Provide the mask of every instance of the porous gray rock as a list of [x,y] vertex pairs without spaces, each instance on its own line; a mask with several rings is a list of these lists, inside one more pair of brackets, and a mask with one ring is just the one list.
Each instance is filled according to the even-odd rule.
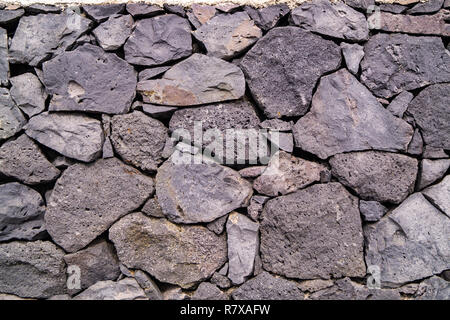
[[[169,14],[141,20],[137,22],[133,32],[124,45],[125,58],[129,63],[138,65],[153,66],[162,64],[189,56],[192,52],[192,48],[191,29],[187,20],[173,14]],[[158,48],[156,51],[155,46]]]
[[357,197],[352,196],[340,183],[315,184],[304,189],[288,195],[275,198],[267,202],[262,213],[260,226],[261,240],[260,252],[263,266],[265,270],[291,278],[308,279],[326,279],[346,276],[355,277],[365,277],[366,269],[363,256],[363,237]]
[[413,128],[406,122],[392,115],[389,111],[385,110],[367,88],[344,68],[332,74],[322,77],[313,98],[311,110],[295,124],[293,130],[296,146],[304,150],[312,153],[323,159],[338,153],[371,149],[389,151],[405,151],[413,134]]
[[7,139],[13,136],[20,131],[25,124],[26,124],[26,120],[21,111],[17,107],[12,100],[8,89],[4,88],[0,88],[0,141]]
[[76,159],[81,161],[88,162],[95,160],[100,156],[104,140],[104,137],[100,121],[80,114],[53,113],[45,112],[31,118],[25,128],[25,132],[29,137],[67,157]]
[[0,85],[5,86],[9,83],[10,70],[9,66],[8,53],[8,38],[6,29],[0,28]]
[[250,6],[245,6],[244,9],[258,27],[265,31],[266,31],[276,26],[280,20],[287,15],[290,11],[289,7],[286,4],[282,3],[280,4],[276,4],[256,9]]
[[429,201],[443,212],[450,217],[450,175],[447,175],[441,182],[426,189],[422,191],[422,192]]
[[119,262],[112,245],[104,240],[97,240],[86,248],[77,252],[65,255],[64,260],[67,266],[75,266],[79,268],[80,274],[80,288],[71,290],[68,290],[72,295],[93,285],[99,281],[116,280],[120,274]]
[[164,214],[157,200],[157,198],[151,198],[145,203],[141,210],[142,212],[143,213],[149,216],[161,218],[162,217],[164,217]]
[[246,12],[238,12],[236,13],[224,15],[225,14],[218,15],[209,20],[192,33],[195,38],[205,46],[208,55],[227,60],[231,59],[238,55],[255,43],[262,35],[262,31],[258,28],[250,18]]
[[264,205],[269,199],[267,196],[253,195],[250,201],[250,205],[247,208],[247,213],[251,219],[252,218],[254,221],[258,221]]
[[9,58],[11,63],[27,64],[31,66],[37,66],[55,54],[61,53],[73,45],[78,38],[89,30],[93,22],[71,10],[66,10],[64,13],[58,14],[51,13],[26,16],[20,19],[19,24],[12,40],[9,52]]
[[31,73],[26,73],[10,78],[11,86],[10,93],[13,100],[20,109],[26,114],[31,117],[45,110],[45,102],[47,98],[47,94],[37,76]]
[[125,4],[103,4],[99,5],[87,5],[83,6],[83,10],[86,12],[87,16],[97,22],[101,22],[107,19],[112,15],[117,14],[121,12],[125,9]]
[[161,292],[156,284],[150,276],[146,273],[140,270],[136,270],[134,273],[134,277],[136,281],[137,281],[139,285],[144,291],[149,300],[163,300],[163,296]]
[[273,155],[267,167],[261,175],[255,179],[253,186],[256,191],[261,194],[271,196],[285,195],[305,187],[316,181],[320,181],[321,172],[329,170],[324,165],[293,156],[286,152],[280,151]]
[[418,170],[418,161],[414,158],[400,154],[372,151],[356,152],[339,154],[334,156],[330,159],[330,164],[332,168],[332,174],[343,184],[351,188],[364,200],[371,200],[384,202],[401,203],[409,194],[413,192]]
[[107,51],[111,51],[119,49],[125,42],[131,34],[134,21],[131,15],[118,15],[116,16],[112,16],[106,21],[101,24],[96,28],[92,32],[100,46]]
[[450,83],[446,83],[444,84],[438,84],[429,86],[420,92],[409,104],[407,112],[413,116],[415,121],[420,128],[425,143],[428,145],[439,148],[450,149],[450,114],[449,110],[450,92]]
[[368,39],[369,35],[368,25],[364,15],[348,6],[342,2],[332,2],[325,0],[320,0],[309,3],[305,3],[292,10],[290,17],[291,23],[307,30],[328,36],[353,41],[364,41]]
[[162,282],[179,285],[183,288],[188,288],[210,277],[226,260],[226,235],[218,236],[203,226],[190,226],[176,225],[165,219],[158,219],[145,216],[141,213],[133,213],[126,216],[114,224],[109,231],[109,237],[115,245],[119,259],[128,267],[143,270]]
[[44,202],[41,196],[37,191],[18,183],[13,182],[0,185],[0,200],[2,204],[0,208],[0,241],[5,241],[14,239],[23,240],[31,240],[42,239],[45,234],[44,216],[45,210]]
[[450,220],[426,200],[421,193],[415,193],[407,198],[403,203],[388,215],[384,217],[377,223],[365,226],[364,232],[366,247],[366,262],[368,266],[373,265],[378,266],[381,272],[380,279],[382,286],[396,287],[405,283],[425,278],[441,272],[450,268],[450,249],[448,245],[448,236],[450,232]]
[[364,50],[363,46],[356,44],[351,44],[343,42],[340,45],[348,70],[353,74],[358,74],[360,62],[364,56]]
[[278,277],[273,276],[269,273],[264,271],[254,278],[250,279],[238,288],[232,292],[232,296],[234,300],[303,300],[304,296],[295,282]]
[[245,80],[242,71],[235,65],[224,61],[220,59],[195,53],[188,58],[176,64],[163,75],[162,79],[152,80],[147,80],[139,82],[137,88],[138,92],[142,94],[144,102],[164,105],[183,106],[188,106],[239,99],[245,94]]
[[227,236],[228,258],[229,265],[228,276],[232,283],[236,285],[244,283],[247,278],[253,274],[255,258],[259,248],[259,224],[254,222],[244,215],[237,213],[230,213],[226,226]]
[[337,69],[341,63],[340,47],[330,41],[296,27],[279,27],[271,30],[263,37],[257,43],[245,56],[240,65],[246,76],[247,83],[253,97],[266,116],[270,118],[279,118],[283,116],[299,116],[305,114],[310,104],[312,93],[317,81],[323,74]]
[[313,293],[333,286],[334,284],[333,280],[313,279],[315,280],[308,280],[302,281],[299,283],[299,287],[302,291],[307,292]]
[[225,215],[207,224],[206,227],[211,231],[219,235],[222,234],[223,230],[225,229],[225,225],[228,219],[228,215]]
[[436,276],[432,277],[427,279],[421,282],[415,295],[419,300],[450,300],[450,282]]
[[15,22],[19,19],[24,15],[25,11],[23,8],[18,8],[16,9],[4,9],[0,10],[0,25],[5,26],[9,25]]
[[252,179],[256,178],[262,174],[266,168],[266,166],[251,166],[253,167],[249,167],[239,170],[239,174],[244,178],[247,178]]
[[224,293],[215,285],[211,283],[207,282],[201,282],[197,289],[192,296],[192,300],[229,300],[229,297]]
[[177,223],[187,223],[210,222],[240,207],[247,205],[252,193],[251,183],[240,177],[239,173],[229,168],[213,163],[195,163],[183,164],[173,163],[172,157],[159,167],[156,177],[156,194],[160,205],[166,217],[170,220]]
[[111,125],[112,132],[111,135],[111,141],[116,152],[126,163],[131,164],[145,171],[156,171],[159,164],[163,161],[162,154],[168,134],[167,128],[159,121],[150,117],[139,111],[134,111],[130,114],[112,116]]
[[388,212],[388,208],[376,201],[370,201],[360,200],[359,205],[360,212],[362,216],[364,221],[370,222],[374,222],[379,220]]
[[109,159],[101,159],[91,164],[75,164],[66,169],[63,174],[57,181],[50,198],[47,208],[45,219],[48,232],[54,241],[68,252],[74,252],[84,247],[110,227],[116,220],[141,206],[154,191],[153,182],[151,178],[143,175],[135,169],[124,164],[114,157]]
[[[414,131],[414,133],[410,143],[409,143],[407,151],[409,154],[416,155],[421,155],[424,150],[422,134],[421,136],[420,131],[417,127]],[[424,158],[427,158],[425,154],[424,152]]]
[[6,176],[15,178],[24,183],[32,185],[43,183],[47,183],[54,180],[59,176],[60,172],[45,156],[34,142],[24,134],[23,134],[16,138],[6,141],[0,148],[0,173]]
[[114,152],[113,147],[111,142],[110,137],[105,137],[105,140],[102,149],[102,158],[105,159],[114,157]]
[[431,84],[450,81],[450,69],[446,67],[450,64],[450,57],[446,52],[445,48],[442,41],[439,37],[421,36],[413,36],[396,33],[392,34],[378,33],[370,38],[364,47],[365,55],[361,63],[362,72],[361,77],[362,82],[375,94],[381,97],[388,98],[405,90],[413,90]]
[[114,114],[127,113],[135,96],[136,82],[136,71],[126,62],[113,53],[107,53],[100,48],[89,44],[86,44],[72,51],[66,52],[43,64],[44,84],[48,93],[53,95],[49,107],[49,111],[82,111]]
[[439,159],[437,160],[423,159],[420,164],[420,173],[418,177],[418,190],[422,190],[424,188],[430,185],[444,176],[450,166],[450,159]]
[[387,107],[386,109],[388,110],[394,115],[400,118],[402,118],[404,113],[408,107],[409,103],[411,102],[414,97],[415,96],[411,93],[407,91],[403,91],[395,97],[392,101]]
[[81,293],[74,297],[74,300],[147,300],[145,293],[134,278],[126,278],[115,282],[110,280],[104,281],[100,281],[93,285],[88,288]]
[[448,156],[445,151],[441,148],[437,148],[429,145],[425,145],[423,148],[423,158],[434,159],[449,158],[449,154]]
[[264,129],[267,129],[275,131],[282,131],[280,132],[287,131],[291,131],[294,124],[294,122],[292,121],[286,121],[276,118],[274,119],[267,119],[260,123],[260,127]]
[[147,17],[152,17],[164,13],[164,9],[161,7],[157,5],[153,5],[142,3],[127,3],[126,6],[126,11],[132,15],[134,17],[140,17],[138,18]]
[[231,284],[231,281],[226,276],[222,275],[217,272],[215,272],[209,281],[213,284],[222,289],[225,289],[230,288]]
[[47,298],[56,295],[65,293],[66,287],[65,265],[63,259],[64,252],[51,242],[38,240],[31,242],[22,242],[18,241],[0,244],[0,263],[2,270],[0,273],[0,292],[9,294],[13,294],[21,297],[38,298]]

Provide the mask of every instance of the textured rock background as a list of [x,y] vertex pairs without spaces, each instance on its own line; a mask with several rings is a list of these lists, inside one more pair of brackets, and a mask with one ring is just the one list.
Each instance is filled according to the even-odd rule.
[[[346,0],[336,3],[320,0],[310,2],[250,0],[243,4],[178,6],[186,1],[92,5],[64,8],[47,5],[15,6],[0,4],[0,294],[1,298],[142,300],[147,299],[239,300],[254,299],[450,299],[450,104],[449,1],[398,0],[386,5],[374,0]],[[214,135],[197,142],[196,121],[202,121],[201,133],[225,134],[229,130],[264,130],[263,143],[276,143],[280,150],[250,161],[251,142],[231,147],[230,158],[213,149]],[[197,163],[177,163],[189,155],[196,161],[203,152],[211,157]],[[224,147],[231,141],[228,137],[215,146]],[[378,10],[373,15],[368,7],[375,4]],[[182,130],[189,138],[174,135]],[[238,157],[241,146],[246,155]]]

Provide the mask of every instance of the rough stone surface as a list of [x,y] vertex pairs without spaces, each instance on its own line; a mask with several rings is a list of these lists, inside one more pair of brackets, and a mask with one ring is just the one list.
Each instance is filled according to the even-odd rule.
[[222,289],[226,289],[230,287],[231,286],[231,282],[227,277],[216,272],[215,272],[209,281],[213,284]]
[[426,200],[422,194],[416,192],[408,198],[390,214],[386,216],[376,223],[365,227],[364,233],[366,244],[366,264],[379,266],[381,273],[381,284],[387,286],[398,286],[402,284],[434,275],[450,268],[450,249],[448,245],[448,236],[450,232],[450,220]]
[[[414,155],[421,155],[424,150],[423,141],[422,135],[420,134],[420,130],[416,128],[414,132],[413,136],[407,150],[408,153]],[[427,158],[426,154],[424,152],[424,158]]]
[[373,222],[380,220],[386,213],[389,210],[385,206],[380,203],[376,201],[370,201],[360,200],[359,209],[364,221]]
[[39,193],[32,189],[18,183],[7,183],[0,186],[0,200],[2,204],[0,208],[0,241],[5,241],[14,239],[23,240],[34,240],[42,238],[45,233],[44,218],[45,208],[43,200]]
[[403,91],[393,99],[391,103],[387,106],[387,110],[388,110],[394,115],[400,118],[402,118],[404,113],[408,107],[409,104],[414,97],[415,96],[411,93],[407,91]]
[[267,119],[260,123],[260,127],[264,129],[267,129],[275,131],[291,131],[294,124],[293,121],[284,121],[280,119],[276,118],[274,119]]
[[415,5],[410,9],[406,12],[409,14],[424,13],[432,13],[436,12],[440,10],[444,2],[444,0],[430,0],[424,3],[419,3]]
[[215,7],[213,6],[208,5],[192,4],[191,9],[191,10],[187,12],[187,17],[188,15],[189,21],[195,26],[193,27],[198,28],[209,20],[213,17],[214,17],[217,11]]
[[290,10],[286,4],[277,4],[257,9],[246,5],[244,9],[258,27],[265,31],[266,31],[276,26],[280,20],[288,14]]
[[219,289],[216,285],[206,282],[202,282],[194,293],[192,297],[192,300],[229,300],[229,297]]
[[138,77],[139,81],[148,80],[154,78],[163,73],[169,69],[170,69],[170,66],[163,66],[161,67],[157,67],[145,69],[143,71],[139,72]]
[[106,53],[101,48],[88,44],[86,44],[72,51],[61,54],[43,65],[44,84],[48,93],[53,94],[49,109],[51,111],[82,111],[112,114],[127,113],[135,96],[136,80],[136,72],[129,64],[112,53]]
[[3,25],[8,25],[13,23],[23,16],[25,12],[23,8],[17,8],[19,9],[11,10],[8,9],[4,10],[0,10],[0,25],[5,26]]
[[74,298],[74,300],[146,300],[147,298],[144,291],[139,285],[135,279],[130,278],[126,278],[116,282],[110,280],[104,281],[100,281],[85,290]]
[[[112,245],[103,240],[95,242],[86,248],[77,252],[65,255],[64,260],[67,266],[76,266],[80,268],[80,291],[93,285],[99,281],[112,280],[116,280],[120,274],[119,262]],[[77,293],[79,290],[71,290],[71,293]]]
[[292,10],[290,17],[291,22],[295,25],[307,30],[328,36],[353,41],[363,41],[368,39],[369,33],[367,22],[364,15],[341,2],[332,2],[325,0],[320,0],[310,3],[305,3]]
[[445,48],[441,39],[437,37],[421,36],[412,36],[404,34],[391,34],[379,33],[370,38],[364,47],[365,55],[361,63],[362,72],[361,77],[362,82],[375,94],[381,97],[388,98],[402,91],[416,89],[431,84],[450,81],[450,69],[447,67],[450,63],[450,56],[446,53]]
[[242,71],[236,66],[217,58],[210,57],[197,53],[175,65],[164,74],[162,79],[142,81],[138,83],[137,89],[143,96],[144,102],[166,105],[183,106],[189,106],[230,100],[239,99],[244,95],[245,89],[245,80]]
[[128,13],[129,13],[134,17],[150,17],[165,13],[164,12],[164,9],[159,6],[155,5],[151,5],[143,3],[127,3],[126,5],[126,9]]
[[109,235],[115,246],[120,260],[128,267],[142,269],[160,281],[178,285],[184,288],[188,288],[199,282],[208,278],[226,261],[226,236],[218,236],[204,227],[200,226],[188,226],[176,225],[166,220],[147,217],[140,213],[132,213],[121,219],[110,228]]
[[135,111],[129,114],[114,116],[111,121],[111,141],[116,152],[124,161],[145,171],[156,171],[158,165],[163,161],[162,154],[166,140],[168,137],[167,128],[159,121],[149,117],[139,111]]
[[129,15],[119,15],[117,16],[111,16],[108,20],[101,24],[92,32],[99,44],[103,49],[107,51],[111,51],[116,50],[122,46],[131,34],[134,22],[133,18]]
[[[190,33],[191,29],[187,20],[173,14],[169,14],[141,20],[136,23],[136,27],[124,46],[125,58],[129,63],[140,65],[151,66],[158,65],[189,56],[192,51],[192,41]],[[157,46],[158,50],[153,49]]]
[[9,91],[5,88],[0,88],[0,141],[11,137],[21,130],[25,124],[26,120],[21,111],[17,107],[12,100]]
[[358,73],[359,69],[360,62],[364,56],[364,51],[363,46],[356,44],[350,44],[343,42],[340,44],[342,51],[347,67],[351,73],[356,74]]
[[249,182],[241,178],[237,172],[229,168],[216,164],[198,164],[194,163],[190,164],[175,164],[170,158],[163,165],[159,167],[156,177],[156,192],[160,206],[168,219],[177,223],[187,223],[210,222],[238,208],[246,205],[252,194],[252,188]]
[[8,84],[9,80],[10,72],[8,57],[8,38],[6,29],[0,28],[0,85],[4,86]]
[[101,22],[105,20],[110,16],[116,14],[117,14],[123,11],[125,7],[125,4],[110,4],[106,5],[87,5],[83,6],[83,9],[90,18],[97,22]]
[[445,151],[441,148],[437,148],[429,145],[425,145],[423,149],[423,158],[433,159],[448,158],[449,158],[449,154],[448,156]]
[[45,217],[47,229],[53,240],[68,252],[74,252],[84,247],[105,231],[118,219],[128,213],[139,208],[154,191],[153,182],[151,178],[141,174],[135,169],[122,163],[113,157],[109,159],[101,159],[92,164],[76,164],[68,168],[58,180],[52,192]]
[[48,161],[37,145],[29,138],[24,133],[22,135],[14,139],[9,140],[0,147],[0,171],[3,175],[15,178],[24,183],[33,185],[35,184],[46,183],[54,180],[59,176],[60,172],[52,163]]
[[30,119],[25,128],[25,132],[29,137],[67,157],[86,162],[93,161],[101,155],[104,138],[100,121],[80,114],[52,113],[44,112]]
[[264,271],[256,277],[249,280],[234,291],[233,290],[232,296],[234,300],[303,300],[303,294],[296,283],[285,279],[273,276],[269,273]]
[[26,114],[30,117],[42,112],[45,108],[45,103],[47,95],[41,83],[38,78],[34,74],[30,73],[25,73],[14,77],[13,76],[10,80],[12,86],[10,90],[11,97],[18,107]]
[[418,191],[430,185],[444,176],[450,166],[450,159],[442,159],[436,160],[422,159],[420,166],[420,173],[418,177]]
[[148,200],[142,208],[141,211],[145,214],[149,216],[156,217],[161,218],[159,217],[164,217],[164,214],[157,200],[157,198],[152,198]]
[[247,208],[247,212],[250,217],[251,218],[255,221],[258,221],[264,205],[269,199],[269,197],[265,196],[255,195],[250,199],[250,204]]
[[417,124],[421,128],[421,132],[425,143],[428,145],[439,148],[450,149],[450,114],[449,110],[450,92],[450,83],[445,84],[438,84],[429,86],[420,92],[411,102],[408,107],[408,111],[414,118]]
[[222,234],[223,231],[225,227],[225,225],[228,219],[228,215],[225,215],[207,224],[206,227],[211,231],[219,235]]
[[261,31],[250,18],[246,12],[238,12],[230,15],[217,15],[198,28],[193,34],[196,39],[203,43],[206,48],[208,55],[228,60],[238,55],[258,40],[262,35]]
[[426,198],[439,209],[450,217],[450,175],[447,175],[441,182],[422,191]]
[[140,286],[144,291],[149,300],[162,300],[163,296],[155,282],[151,279],[151,277],[144,272],[140,270],[136,270],[134,274],[134,277]]
[[0,292],[9,294],[13,294],[21,297],[40,298],[46,298],[55,295],[65,293],[66,285],[65,265],[63,259],[64,252],[49,241],[35,241],[33,242],[12,242],[0,244],[0,264],[2,268],[0,274]]
[[10,63],[17,63],[28,64],[32,66],[40,65],[44,61],[50,58],[53,54],[57,54],[64,51],[74,44],[78,37],[88,31],[92,23],[89,19],[85,18],[71,10],[67,10],[62,14],[53,14],[53,13],[33,15],[21,18],[19,24],[12,40],[9,52]]
[[419,300],[450,300],[450,282],[444,280],[444,279],[434,276],[420,283],[418,290],[416,294]]
[[285,195],[305,187],[316,181],[320,181],[321,171],[327,171],[327,169],[324,165],[293,156],[283,151],[280,151],[273,156],[264,172],[255,180],[253,186],[256,191],[261,194],[271,196]]
[[171,118],[172,114],[178,109],[177,107],[165,106],[156,105],[150,104],[143,104],[142,107],[142,111],[146,114],[154,118],[165,120],[169,118]]
[[413,134],[413,128],[404,121],[394,116],[381,105],[370,92],[352,75],[344,69],[322,78],[314,96],[310,111],[295,124],[293,130],[296,146],[304,150],[312,153],[323,159],[338,153],[371,149],[389,151],[405,151]]
[[233,213],[229,215],[226,226],[227,234],[228,256],[229,265],[228,278],[236,285],[242,284],[253,272],[255,257],[259,248],[259,225],[240,213]]
[[295,27],[279,27],[271,30],[246,54],[240,65],[246,76],[247,83],[253,97],[268,118],[278,118],[282,116],[299,116],[305,114],[309,106],[313,89],[320,76],[338,68],[341,62],[340,48],[331,41],[323,39],[321,37]]
[[278,197],[267,202],[263,210],[260,230],[261,236],[261,257],[264,269],[291,278],[310,279],[348,276],[357,277],[364,277],[366,272],[363,256],[363,238],[357,197],[352,196],[340,183],[329,183],[327,184],[317,184],[291,194]]
[[311,293],[319,291],[333,286],[334,284],[335,283],[331,280],[313,279],[315,280],[306,280],[299,283],[299,287],[302,291],[311,292]]

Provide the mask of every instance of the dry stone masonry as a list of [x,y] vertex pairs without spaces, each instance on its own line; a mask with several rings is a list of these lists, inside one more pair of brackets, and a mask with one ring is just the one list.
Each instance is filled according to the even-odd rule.
[[[62,7],[43,5],[19,6],[0,5],[0,299],[217,300],[450,299],[450,1],[439,0],[380,3],[376,0],[311,0],[293,8],[281,3],[260,8],[234,4],[178,6],[137,3]],[[234,139],[246,132],[245,140]]]

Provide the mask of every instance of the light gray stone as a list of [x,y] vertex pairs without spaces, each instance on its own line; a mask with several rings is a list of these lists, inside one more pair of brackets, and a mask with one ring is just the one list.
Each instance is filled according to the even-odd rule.
[[160,67],[149,68],[142,70],[144,71],[139,72],[138,77],[139,81],[148,80],[153,78],[163,73],[169,69],[170,69],[170,66],[162,66]]
[[423,159],[420,165],[420,173],[418,177],[418,190],[421,190],[426,187],[430,185],[444,176],[450,166],[450,159],[441,159],[437,160]]
[[11,78],[10,81],[12,85],[10,92],[12,98],[18,107],[26,114],[31,117],[45,110],[45,102],[47,98],[47,94],[38,78],[34,74],[30,73],[25,73]]
[[149,300],[163,300],[163,296],[158,287],[148,274],[140,270],[136,270],[134,274],[134,277],[140,286],[144,291]]
[[437,148],[429,145],[425,145],[427,146],[424,146],[423,154],[423,158],[433,159],[448,158],[449,158],[449,154],[448,156],[445,151],[441,148]]
[[264,205],[269,199],[267,196],[253,195],[250,201],[250,205],[247,208],[247,212],[250,217],[251,218],[255,221],[258,221]]
[[388,110],[394,115],[400,118],[402,118],[404,113],[408,107],[408,105],[412,100],[415,96],[413,94],[407,91],[403,91],[393,99],[391,103],[388,105],[387,110]]
[[447,175],[441,182],[426,189],[422,191],[422,192],[429,201],[443,212],[450,217],[450,175]]
[[280,119],[276,118],[274,119],[267,119],[260,123],[260,127],[264,129],[267,129],[275,131],[291,131],[294,124],[294,122],[292,121],[284,121]]
[[0,88],[0,141],[7,139],[13,136],[20,131],[25,124],[26,124],[26,120],[21,111],[17,107],[12,100],[8,89],[4,88]]
[[129,13],[134,17],[150,17],[165,13],[164,12],[164,9],[160,6],[142,3],[127,3],[126,5],[126,9],[128,13]]
[[23,16],[25,12],[23,8],[11,9],[5,8],[7,9],[4,9],[0,10],[0,25],[5,26],[9,25],[15,22]]
[[276,4],[256,9],[249,6],[245,6],[244,9],[258,27],[265,31],[266,31],[276,26],[282,18],[286,16],[290,11],[289,7],[286,4],[282,3],[280,4]]
[[230,288],[231,284],[231,282],[227,277],[216,272],[215,272],[209,281],[213,284],[222,289],[225,289]]
[[116,282],[110,280],[104,281],[100,281],[93,285],[88,288],[81,293],[74,297],[74,300],[147,300],[145,293],[139,285],[135,279],[130,278],[126,278]]
[[111,51],[119,49],[125,42],[132,33],[132,29],[134,22],[132,16],[128,15],[119,15],[115,16],[112,16],[106,21],[101,24],[96,28],[92,32],[100,46],[107,51]]
[[141,211],[145,214],[149,216],[160,218],[165,216],[158,202],[156,197],[148,200],[142,208]]
[[8,56],[8,38],[6,29],[0,28],[0,85],[4,86],[8,85],[9,81],[10,72]]
[[351,44],[343,42],[340,44],[343,54],[348,70],[353,74],[358,74],[360,62],[364,56],[364,51],[363,46],[356,44]]
[[211,283],[205,282],[201,282],[197,289],[192,296],[192,300],[229,300],[229,297],[224,293],[215,285]]
[[362,216],[364,221],[370,222],[374,222],[379,220],[388,212],[388,208],[376,201],[370,201],[360,200],[359,206],[360,212]]
[[225,225],[228,219],[228,215],[225,215],[207,224],[206,227],[211,231],[219,235],[222,234],[223,231],[225,227]]
[[[424,149],[422,135],[420,134],[420,130],[416,128],[414,131],[414,133],[410,143],[409,143],[407,151],[409,154],[416,155],[421,155]],[[424,156],[426,159],[425,155],[424,153]]]
[[100,5],[87,5],[83,6],[83,9],[90,18],[97,22],[101,22],[107,19],[112,15],[117,14],[121,12],[125,9],[125,4],[102,4]]
[[444,280],[444,279],[434,276],[420,283],[419,287],[415,296],[420,300],[450,300],[450,282]]

